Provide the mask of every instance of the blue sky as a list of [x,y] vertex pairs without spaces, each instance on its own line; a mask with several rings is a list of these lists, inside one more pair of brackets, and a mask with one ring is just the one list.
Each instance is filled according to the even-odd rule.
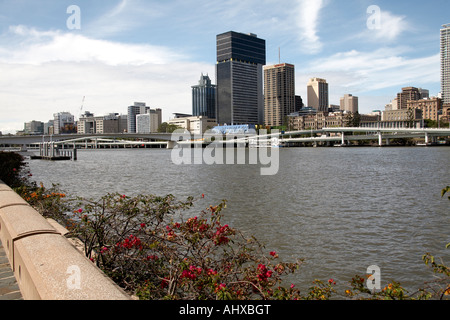
[[[254,33],[267,42],[267,64],[278,63],[278,49],[281,48],[281,61],[294,64],[296,68],[296,92],[306,100],[306,85],[310,77],[326,78],[330,87],[330,103],[339,105],[339,98],[348,92],[360,98],[360,112],[368,113],[375,109],[383,109],[404,86],[414,86],[429,89],[431,95],[437,95],[440,90],[439,30],[443,24],[450,23],[450,2],[446,0],[414,1],[336,0],[177,0],[155,1],[133,0],[38,0],[0,0],[0,131],[5,133],[23,129],[23,123],[31,120],[48,121],[55,112],[68,111],[78,117],[82,111],[90,111],[100,116],[111,112],[126,113],[127,106],[137,102],[146,102],[148,106],[163,108],[163,120],[168,120],[174,112],[191,113],[191,86],[197,83],[202,72],[208,73],[215,84],[216,35],[230,30],[247,33]],[[71,4],[80,7],[80,29],[68,29],[67,22],[73,13],[66,10]],[[378,17],[375,11],[367,11],[372,6],[380,9]],[[85,101],[81,111],[83,97]]]

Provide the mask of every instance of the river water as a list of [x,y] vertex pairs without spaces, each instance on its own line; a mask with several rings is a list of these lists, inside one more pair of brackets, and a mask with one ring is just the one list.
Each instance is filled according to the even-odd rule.
[[52,162],[33,160],[28,163],[34,179],[47,185],[59,184],[62,190],[70,195],[99,198],[109,192],[118,192],[129,195],[142,193],[161,195],[173,194],[181,199],[191,195],[200,199],[196,206],[199,211],[226,198],[228,204],[223,222],[254,236],[267,246],[267,251],[277,251],[284,262],[303,257],[305,263],[291,281],[303,290],[309,287],[314,279],[328,280],[333,277],[338,283],[338,288],[345,289],[354,275],[364,276],[370,265],[380,266],[382,287],[395,279],[411,292],[433,279],[433,274],[421,260],[423,254],[429,252],[444,259],[448,265],[450,256],[444,245],[450,242],[449,225],[450,202],[439,193],[445,186],[450,185],[450,147],[423,148],[288,148],[279,150],[279,172],[272,176],[262,176],[259,165],[246,164],[240,165],[175,165],[171,159],[172,151],[163,149],[91,150],[78,150],[78,161]]

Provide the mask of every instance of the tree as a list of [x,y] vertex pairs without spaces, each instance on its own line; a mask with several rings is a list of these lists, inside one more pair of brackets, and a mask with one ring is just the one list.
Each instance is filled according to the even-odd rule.
[[346,127],[359,127],[361,122],[361,117],[359,113],[360,112],[354,112],[356,113],[348,112],[345,119]]
[[176,130],[178,129],[182,129],[181,127],[165,122],[159,126],[158,131],[160,133],[172,133]]

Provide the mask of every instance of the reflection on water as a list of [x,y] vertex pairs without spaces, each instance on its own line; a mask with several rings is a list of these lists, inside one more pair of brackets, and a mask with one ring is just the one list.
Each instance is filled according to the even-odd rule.
[[109,192],[118,192],[129,195],[148,193],[161,195],[172,194],[180,198],[205,194],[205,199],[200,199],[197,205],[198,211],[225,198],[228,202],[228,208],[225,212],[227,223],[256,237],[267,246],[268,251],[276,250],[283,259],[306,258],[306,263],[293,281],[306,289],[313,280],[333,278],[345,287],[355,274],[364,275],[368,266],[377,265],[381,268],[382,286],[394,279],[407,288],[418,289],[425,281],[433,279],[433,275],[420,259],[427,251],[448,259],[449,255],[445,250],[445,244],[449,242],[449,203],[440,197],[440,191],[450,183],[450,148],[438,148],[314,148],[280,149],[280,169],[276,176],[261,176],[259,165],[176,165],[171,162],[171,151],[158,149],[146,150],[99,150],[79,151],[77,162],[58,162],[32,161],[29,165],[35,180],[49,186],[56,182],[68,194],[97,198]]

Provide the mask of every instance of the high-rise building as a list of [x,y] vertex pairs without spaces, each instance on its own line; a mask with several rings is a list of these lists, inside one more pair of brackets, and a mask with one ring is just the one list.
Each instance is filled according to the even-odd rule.
[[192,100],[193,116],[204,116],[212,119],[216,119],[216,85],[211,84],[211,80],[208,75],[204,75],[202,74],[198,85],[192,87]]
[[345,94],[343,98],[340,99],[340,109],[341,111],[345,111],[353,113],[355,113],[359,112],[359,99],[351,94]]
[[443,102],[445,104],[450,104],[450,24],[442,25],[441,34],[441,90]]
[[54,134],[58,134],[75,133],[76,131],[75,123],[75,119],[73,115],[68,112],[61,112],[59,113],[55,113],[54,116]]
[[24,133],[33,135],[44,134],[44,123],[40,121],[34,121],[34,120],[30,122],[26,122],[24,125]]
[[287,116],[296,111],[295,82],[295,65],[284,63],[271,66],[264,67],[264,86],[265,90],[264,95],[264,115],[265,119],[264,124],[268,126],[281,126],[287,124]]
[[136,133],[136,128],[137,130],[136,123],[136,116],[138,115],[147,113],[148,110],[150,110],[150,107],[146,106],[146,103],[139,102],[135,102],[133,106],[129,106],[128,109],[128,133]]
[[136,116],[136,133],[145,134],[158,132],[158,129],[161,124],[161,109],[150,109],[144,114],[140,114]]
[[325,79],[315,78],[311,78],[307,86],[308,100],[308,106],[315,109],[320,112],[327,112],[329,104],[329,95],[328,84]]
[[262,124],[264,120],[263,74],[263,67],[266,63],[266,44],[265,40],[259,38],[254,34],[244,34],[231,31],[217,36],[217,59],[216,72],[217,86],[216,109],[216,116],[218,124]]
[[418,88],[412,87],[404,87],[406,88],[402,88],[402,92],[397,94],[397,99],[398,109],[407,109],[407,102],[410,101],[416,101],[421,99],[421,94]]

